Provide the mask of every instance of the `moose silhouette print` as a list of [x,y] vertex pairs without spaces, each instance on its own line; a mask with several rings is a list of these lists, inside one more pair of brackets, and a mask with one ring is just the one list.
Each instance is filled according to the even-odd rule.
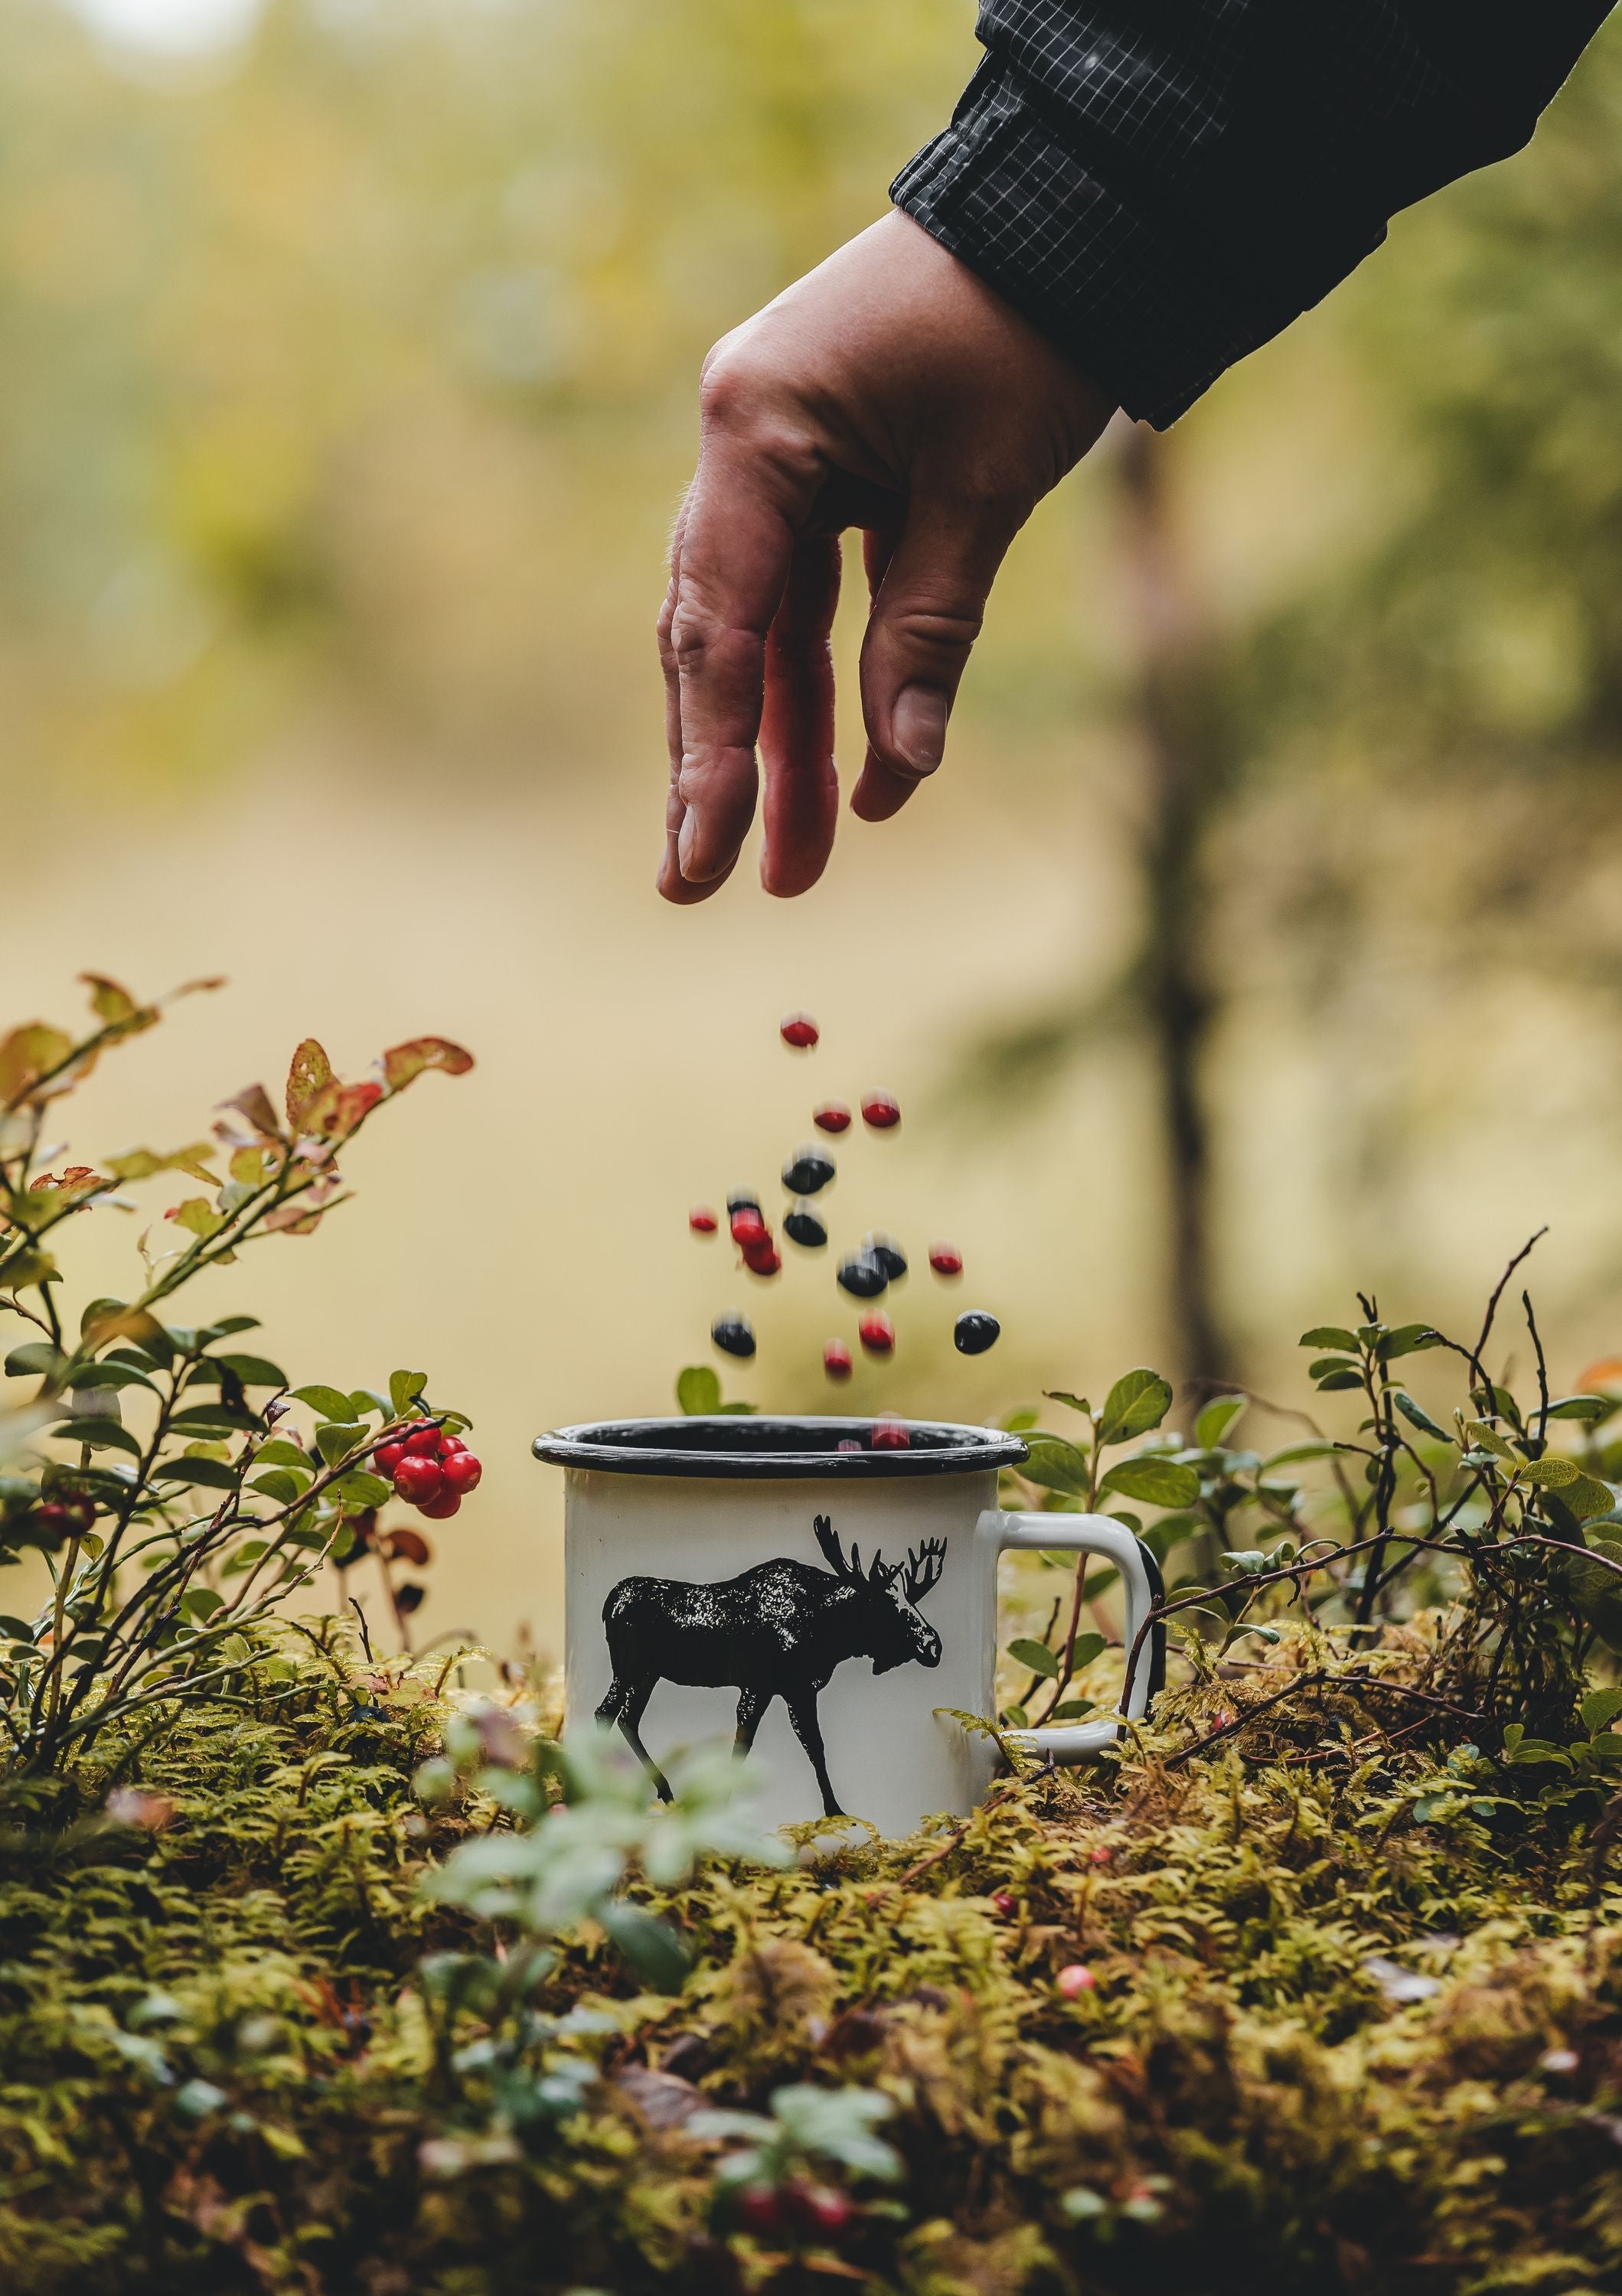
[[877,1675],[910,1662],[933,1669],[942,1657],[940,1637],[916,1608],[942,1575],[946,1541],[930,1538],[902,1564],[886,1564],[877,1550],[864,1573],[855,1544],[847,1561],[829,1518],[818,1516],[813,1527],[829,1570],[787,1558],[771,1559],[726,1580],[703,1585],[643,1575],[626,1578],[609,1593],[602,1614],[614,1677],[595,1718],[618,1725],[666,1800],[671,1789],[637,1734],[652,1691],[662,1678],[682,1685],[735,1687],[738,1691],[736,1751],[747,1752],[774,1698],[782,1696],[796,1734],[811,1761],[828,1816],[842,1815],[826,1766],[816,1702],[839,1665],[849,1658],[868,1657]]

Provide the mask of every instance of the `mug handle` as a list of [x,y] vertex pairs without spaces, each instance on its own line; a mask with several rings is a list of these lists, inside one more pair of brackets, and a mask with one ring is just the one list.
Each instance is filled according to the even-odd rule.
[[[977,1541],[986,1552],[991,1620],[996,1617],[996,1562],[1004,1549],[1069,1550],[1099,1556],[1118,1567],[1126,1592],[1125,1645],[1130,1653],[1153,1603],[1163,1595],[1163,1579],[1153,1553],[1122,1522],[1101,1514],[1005,1513],[993,1509],[983,1513],[977,1527]],[[1004,1734],[1021,1747],[1044,1754],[1061,1765],[1078,1762],[1112,1744],[1119,1733],[1117,1721],[1102,1719],[1012,1731]],[[1119,1709],[1128,1720],[1140,1720],[1164,1682],[1167,1641],[1164,1620],[1156,1620],[1147,1637]]]

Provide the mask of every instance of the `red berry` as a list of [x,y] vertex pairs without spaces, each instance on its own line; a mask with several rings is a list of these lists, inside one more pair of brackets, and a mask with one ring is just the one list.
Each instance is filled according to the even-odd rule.
[[893,1352],[895,1342],[894,1327],[889,1316],[880,1311],[863,1316],[858,1327],[858,1334],[862,1347],[870,1354],[887,1356]]
[[1073,2000],[1094,1988],[1095,1979],[1090,1969],[1082,1964],[1069,1964],[1059,1972],[1056,1981],[1058,1989],[1065,1998]]
[[778,2230],[782,2222],[782,2208],[776,2189],[767,2185],[750,2185],[739,2196],[737,2204],[740,2219],[750,2231],[768,2235]]
[[733,1242],[744,1250],[770,1242],[770,1232],[762,1214],[755,1208],[742,1207],[731,1217],[730,1227]]
[[752,1245],[745,1249],[742,1255],[746,1267],[757,1276],[770,1277],[780,1272],[782,1264],[781,1256],[768,1239],[758,1245]]
[[1090,1862],[1096,1866],[1102,1866],[1110,1863],[1114,1853],[1110,1847],[1103,1845],[1094,1846],[1089,1854]]
[[962,1257],[954,1245],[945,1242],[936,1242],[930,1246],[929,1263],[932,1270],[938,1275],[950,1278],[961,1275],[963,1265]]
[[418,1455],[409,1455],[400,1461],[392,1480],[397,1496],[414,1505],[422,1505],[438,1497],[444,1487],[441,1468],[438,1461]]
[[780,1033],[786,1044],[796,1049],[810,1049],[817,1044],[820,1033],[817,1025],[808,1014],[799,1013],[787,1015],[781,1024]]
[[829,2237],[836,2237],[847,2229],[855,2213],[853,2204],[847,2196],[832,2188],[823,2186],[813,2188],[805,2197],[803,2205],[813,2229]]
[[900,1109],[892,1095],[883,1093],[871,1093],[863,1096],[861,1106],[864,1119],[871,1128],[882,1130],[895,1128],[900,1122]]
[[[897,1419],[881,1418],[875,1423],[872,1431],[871,1445],[873,1450],[897,1450],[910,1448],[910,1434],[905,1424]],[[868,1344],[864,1336],[864,1344]],[[893,1335],[889,1344],[893,1344]]]
[[1006,1919],[1013,1915],[1017,1909],[1017,1901],[1012,1895],[1004,1890],[993,1894],[991,1904],[994,1910],[1000,1918]]
[[373,1464],[376,1472],[386,1478],[392,1477],[400,1462],[406,1455],[405,1440],[395,1440],[381,1445],[373,1455]]
[[689,1212],[689,1226],[692,1232],[698,1234],[708,1235],[717,1232],[718,1224],[716,1213],[707,1206],[696,1205]]
[[406,1455],[434,1459],[439,1456],[441,1438],[438,1428],[430,1426],[416,1430],[404,1439],[404,1450]]
[[851,1124],[851,1112],[847,1105],[839,1102],[827,1102],[814,1109],[812,1120],[817,1128],[826,1133],[834,1135],[842,1134]]
[[457,1513],[462,1503],[462,1494],[455,1489],[442,1489],[439,1495],[429,1500],[419,1502],[419,1512],[427,1519],[440,1521],[447,1519]]
[[443,1461],[441,1471],[444,1484],[450,1490],[459,1495],[468,1493],[477,1487],[481,1478],[482,1466],[479,1457],[463,1448]]
[[466,1451],[468,1447],[463,1439],[453,1434],[442,1433],[438,1447],[438,1455],[442,1460]]
[[823,1357],[825,1374],[831,1380],[842,1381],[851,1376],[853,1369],[853,1357],[848,1346],[843,1340],[834,1339],[825,1342]]

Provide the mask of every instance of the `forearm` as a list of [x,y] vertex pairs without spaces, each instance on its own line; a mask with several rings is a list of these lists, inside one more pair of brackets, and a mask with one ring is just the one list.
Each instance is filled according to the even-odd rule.
[[995,287],[1131,413],[1164,427],[1222,372],[1314,304],[1381,242],[1390,215],[1459,176],[1516,151],[1611,5],[1600,0],[983,0],[979,31],[988,53],[948,128],[909,164],[892,188],[897,204]]

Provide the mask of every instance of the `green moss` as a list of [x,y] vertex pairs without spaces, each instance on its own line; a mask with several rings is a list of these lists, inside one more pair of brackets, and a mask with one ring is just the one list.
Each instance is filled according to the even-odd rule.
[[[1622,2286],[1622,1900],[1593,1835],[1602,1797],[1483,1767],[1438,1729],[1399,1738],[1389,1697],[1331,1672],[1201,1758],[1173,1765],[1192,1718],[1251,1706],[1299,1663],[1324,1671],[1325,1646],[1299,1641],[1271,1654],[1268,1670],[1179,1692],[1161,1728],[1120,1765],[1011,1781],[962,1828],[754,1877],[712,1871],[659,1903],[682,1927],[696,1965],[679,1997],[638,1997],[601,1937],[572,1943],[547,1985],[547,2007],[588,2003],[604,2013],[580,2040],[602,2071],[578,2113],[493,2139],[473,2016],[438,2022],[414,1980],[421,1956],[490,1935],[417,1890],[426,1865],[498,1813],[480,1800],[430,1819],[410,1784],[446,1725],[434,1666],[365,1673],[348,1651],[296,1658],[290,1679],[243,1677],[241,1702],[194,1707],[143,1745],[99,1745],[96,1766],[10,1808],[0,1899],[0,2284],[21,2295],[239,2290],[450,2296],[858,2286],[913,2295],[1363,2291],[1566,2296]],[[791,2261],[742,2235],[715,2205],[715,2141],[694,2142],[675,2119],[697,2100],[756,2108],[796,2080],[885,2090],[905,2175],[813,2260]],[[97,1816],[110,1784],[134,1782],[174,1800],[174,1822],[152,1833]],[[1406,1630],[1393,1630],[1373,1660],[1399,1679]],[[1094,1986],[1067,2000],[1056,1972],[1080,1961]]]

